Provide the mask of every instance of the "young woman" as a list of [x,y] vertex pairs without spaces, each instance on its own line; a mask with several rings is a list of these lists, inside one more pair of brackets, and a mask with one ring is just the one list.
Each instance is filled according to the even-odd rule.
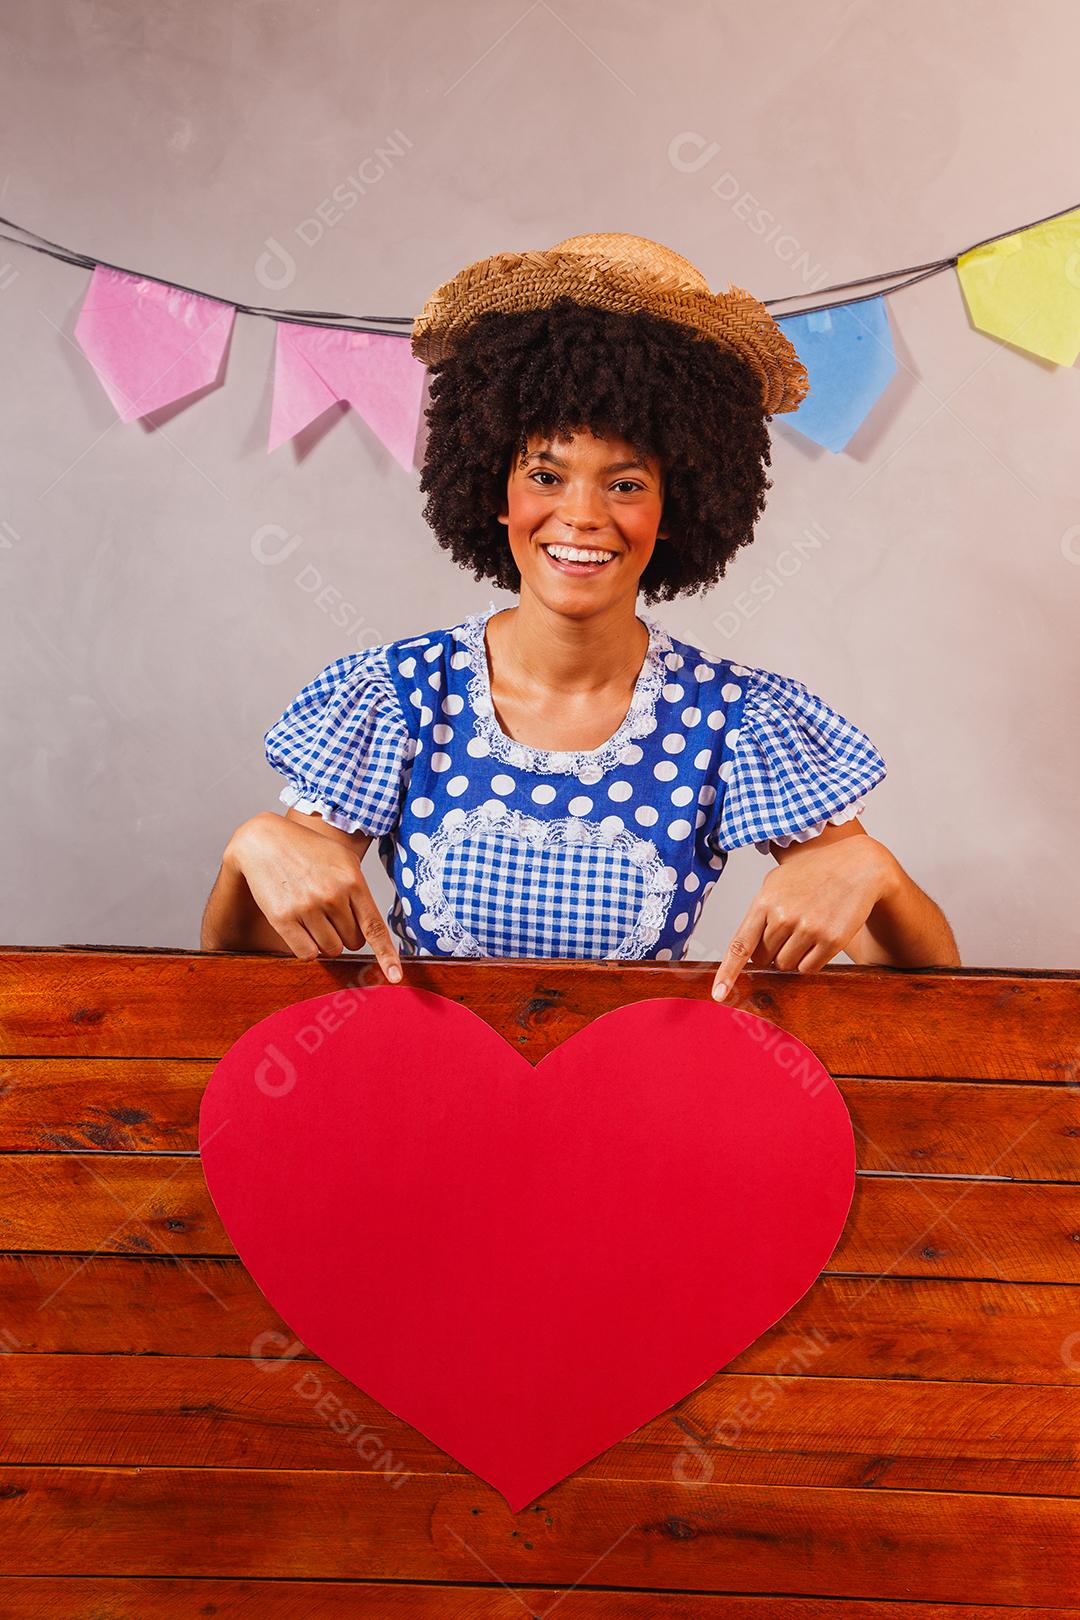
[[[258,813],[232,834],[203,921],[202,948],[334,955],[368,945],[390,979],[400,980],[402,954],[680,960],[731,850],[750,843],[776,858],[712,978],[720,998],[746,964],[814,972],[843,950],[856,963],[958,965],[956,942],[942,913],[858,818],[887,766],[868,736],[794,678],[719,657],[676,638],[636,605],[709,589],[752,535],[766,498],[770,414],[797,408],[809,381],[793,347],[762,305],[737,287],[718,295],[684,258],[646,239],[618,234],[570,238],[546,253],[502,254],[468,267],[433,295],[413,327],[413,352],[432,367],[424,516],[456,564],[518,596],[514,607],[488,606],[451,627],[428,630],[336,659],[311,680],[264,736],[268,762],[285,777],[286,814]],[[395,887],[394,905],[383,920],[360,868],[372,840]]]

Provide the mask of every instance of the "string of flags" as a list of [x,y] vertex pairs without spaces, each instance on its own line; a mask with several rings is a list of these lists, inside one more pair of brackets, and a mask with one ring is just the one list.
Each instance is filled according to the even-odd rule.
[[[426,368],[412,356],[408,341],[412,317],[355,317],[328,312],[280,310],[225,301],[186,287],[113,266],[39,237],[32,242],[0,232],[0,237],[92,271],[74,335],[124,423],[198,395],[223,381],[228,344],[236,313],[264,316],[277,322],[268,452],[273,452],[338,403],[352,406],[405,471],[412,471]],[[843,450],[879,399],[897,370],[887,299],[902,288],[943,270],[955,268],[971,324],[983,333],[1058,365],[1073,365],[1080,351],[1080,206],[1074,206],[931,263],[836,285],[829,292],[893,279],[892,287],[777,317],[809,373],[810,392],[784,425],[835,454]],[[0,221],[30,237],[35,234],[0,216]]]
[[[796,412],[784,419],[785,425],[836,454],[843,450],[884,391],[897,370],[887,301],[889,294],[939,271],[955,268],[971,324],[981,332],[1059,365],[1073,365],[1080,351],[1080,207],[1074,207],[991,239],[937,262],[890,274],[909,278],[878,293],[777,317],[808,372],[810,389]],[[873,275],[847,287],[887,278]]]
[[[220,382],[237,307],[211,297],[100,265],[96,265],[75,326],[75,335],[122,420],[130,422]],[[280,321],[277,328],[273,390],[268,451],[272,452],[341,401],[355,409],[406,472],[411,470],[426,369],[397,336]]]

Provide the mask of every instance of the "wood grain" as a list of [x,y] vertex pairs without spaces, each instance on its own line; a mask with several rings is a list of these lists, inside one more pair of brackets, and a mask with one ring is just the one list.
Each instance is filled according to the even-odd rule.
[[[1080,1287],[886,1276],[869,1279],[825,1274],[790,1312],[728,1365],[731,1370],[778,1374],[796,1362],[808,1376],[951,1380],[1072,1385],[1080,1382]],[[311,1360],[235,1258],[123,1257],[108,1255],[0,1254],[0,1298],[4,1300],[6,1347],[13,1353],[141,1355],[247,1356],[256,1337],[275,1333],[291,1353]]]
[[[730,1002],[747,1015],[763,1017],[811,1046],[830,1073],[951,1078],[1080,1081],[1080,974],[938,969],[900,970],[833,965],[816,975],[756,970],[739,977]],[[385,982],[373,958],[359,954],[337,960],[199,953],[0,950],[0,1056],[177,1057],[215,1060],[251,1025],[291,1002]],[[478,962],[418,958],[404,963],[405,983],[466,1003],[534,1062],[588,1021],[620,1004],[656,996],[706,997],[717,963],[566,963],[521,959]]]
[[[1074,1184],[897,1176],[859,1173],[847,1225],[826,1269],[874,1277],[884,1274],[970,1278],[987,1277],[1016,1282],[1080,1282],[1080,1194]],[[9,1252],[29,1251],[194,1256],[229,1255],[235,1252],[212,1203],[198,1158],[173,1156],[53,1154],[0,1154],[0,1248]]]
[[[244,1272],[209,1200],[197,1154],[198,1106],[216,1061],[247,1027],[291,1002],[383,983],[371,959],[318,960],[73,947],[0,953],[0,1615],[70,1620],[160,1620],[200,1613],[242,1617],[510,1617],[554,1611],[559,1620],[900,1620],[1080,1617],[1080,973],[832,968],[813,976],[754,971],[740,979],[733,1006],[776,1043],[794,1034],[833,1072],[853,1120],[859,1171],[850,1220],[825,1273],[790,1313],[708,1382],[515,1516],[495,1492],[305,1350]],[[651,996],[706,996],[715,965],[425,961],[406,964],[406,981],[469,1004],[532,1062],[608,1008]]]
[[494,1490],[465,1473],[412,1474],[400,1485],[381,1473],[239,1469],[133,1469],[4,1466],[0,1468],[0,1540],[10,1574],[86,1574],[86,1559],[117,1575],[176,1574],[341,1579],[359,1571],[377,1580],[475,1581],[478,1570],[510,1584],[564,1584],[587,1580],[593,1586],[899,1599],[917,1594],[922,1601],[1057,1604],[1080,1601],[1076,1500],[1063,1497],[728,1484],[691,1488],[679,1483],[570,1477],[540,1502],[513,1515]]
[[[809,1354],[784,1373],[719,1373],[677,1405],[578,1471],[576,1477],[778,1484],[1068,1494],[1076,1481],[1080,1448],[1080,1391],[1032,1385],[1021,1394],[1008,1385],[920,1381],[884,1385],[880,1380],[801,1376],[800,1368],[813,1364]],[[5,1366],[5,1398],[12,1403],[3,1453],[10,1463],[49,1461],[81,1465],[291,1468],[369,1471],[378,1457],[383,1471],[466,1472],[459,1464],[332,1369],[309,1361],[282,1360],[276,1344],[269,1355],[259,1346],[248,1358],[135,1357],[19,1355]]]
[[[852,1116],[859,1168],[917,1174],[984,1174],[1028,1180],[1080,1181],[1080,1085],[843,1076],[836,1081]],[[215,1066],[210,1060],[37,1058],[8,1058],[0,1071],[0,1152],[60,1151],[169,1153],[198,1151],[198,1105]]]
[[590,1590],[586,1587],[471,1585],[463,1583],[456,1586],[350,1581],[289,1581],[168,1577],[148,1579],[129,1577],[107,1580],[82,1577],[0,1577],[0,1611],[7,1620],[190,1620],[211,1614],[220,1620],[383,1620],[540,1620],[558,1606],[558,1620],[1080,1620],[1080,1608],[874,1602],[836,1598],[781,1597]]

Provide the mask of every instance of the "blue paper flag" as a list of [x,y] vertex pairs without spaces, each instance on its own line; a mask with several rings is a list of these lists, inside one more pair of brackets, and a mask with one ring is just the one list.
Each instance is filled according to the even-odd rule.
[[835,453],[843,450],[897,370],[892,337],[884,296],[878,297],[811,313],[777,317],[809,374],[809,391],[787,425]]

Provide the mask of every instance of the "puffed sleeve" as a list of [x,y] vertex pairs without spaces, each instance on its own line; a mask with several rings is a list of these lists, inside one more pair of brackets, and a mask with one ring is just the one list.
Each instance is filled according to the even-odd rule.
[[887,775],[885,761],[866,734],[797,680],[762,669],[745,671],[746,693],[731,760],[720,770],[727,778],[721,817],[710,841],[725,852],[751,843],[768,855],[771,841],[783,847],[818,835],[829,822],[843,823],[863,811],[866,794]]
[[378,837],[392,830],[399,819],[402,771],[413,752],[409,729],[390,671],[385,647],[380,646],[344,656],[331,663],[309,682],[263,736],[267,762],[287,779],[279,799],[305,813],[318,813],[333,826]]

